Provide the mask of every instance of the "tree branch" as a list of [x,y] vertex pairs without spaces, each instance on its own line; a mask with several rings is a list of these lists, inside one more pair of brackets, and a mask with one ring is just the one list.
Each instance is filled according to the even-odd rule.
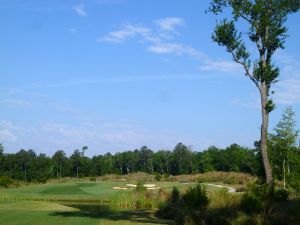
[[260,88],[258,82],[257,82],[249,70],[249,68],[246,64],[246,63],[239,60],[238,60],[233,52],[230,52],[232,56],[234,61],[239,64],[242,65],[245,70],[246,74],[246,76],[248,76],[253,82],[256,86],[259,90]]

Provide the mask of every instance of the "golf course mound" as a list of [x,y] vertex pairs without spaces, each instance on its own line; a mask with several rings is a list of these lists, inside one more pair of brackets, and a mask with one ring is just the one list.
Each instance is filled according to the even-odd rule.
[[0,203],[0,210],[4,210],[2,209],[9,210],[13,210],[32,211],[68,211],[66,212],[78,211],[78,209],[77,209],[59,204],[59,203],[50,202],[38,201],[22,201],[18,202]]

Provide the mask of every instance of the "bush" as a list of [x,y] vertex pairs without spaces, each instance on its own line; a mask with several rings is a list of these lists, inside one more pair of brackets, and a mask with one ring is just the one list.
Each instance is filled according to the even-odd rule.
[[138,192],[142,192],[146,190],[146,188],[144,186],[144,182],[141,180],[139,180],[137,184],[136,191]]
[[95,182],[96,182],[96,177],[90,177],[90,181]]
[[155,180],[160,181],[162,177],[161,174],[157,173],[155,173]]
[[254,184],[252,185],[250,185],[248,189],[249,193],[256,197],[260,200],[269,200],[272,195],[272,188],[267,184],[260,185]]
[[243,195],[241,201],[241,209],[245,212],[251,214],[256,213],[260,211],[261,211],[262,207],[260,200],[255,196],[248,193],[247,193]]
[[0,187],[5,187],[6,188],[14,182],[8,177],[6,176],[1,176],[0,179]]
[[285,201],[287,200],[289,196],[289,192],[287,190],[283,189],[277,189],[279,190],[275,190],[274,193],[273,197],[275,201]]
[[166,179],[170,177],[170,175],[166,173],[165,173],[164,172],[163,177]]
[[193,188],[189,188],[187,192],[183,197],[184,202],[188,208],[190,208],[196,210],[200,210],[202,211],[206,209],[209,203],[209,199],[208,199],[205,187],[198,184],[197,186]]
[[44,184],[47,183],[47,179],[48,181],[47,177],[43,176],[37,178],[37,182],[40,183]]
[[206,194],[206,189],[200,185],[197,185],[196,187],[188,189],[188,190],[181,198],[179,190],[175,187],[173,188],[172,193],[170,199],[166,203],[161,205],[157,213],[157,215],[165,219],[170,219],[175,220],[176,224],[199,224],[199,222],[203,220],[205,211],[207,207],[209,202],[208,198]]
[[173,187],[171,197],[170,199],[171,203],[175,203],[179,201],[180,197],[180,193],[177,187]]

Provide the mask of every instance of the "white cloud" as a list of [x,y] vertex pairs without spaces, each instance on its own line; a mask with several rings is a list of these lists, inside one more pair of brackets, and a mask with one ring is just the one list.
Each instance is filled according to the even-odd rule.
[[185,46],[179,43],[157,43],[153,45],[152,45],[147,48],[148,51],[151,52],[159,54],[173,54],[171,53],[178,55],[188,55],[194,57],[200,57],[204,55],[200,52],[189,46]]
[[78,5],[74,5],[72,8],[77,14],[78,15],[82,17],[84,17],[88,15],[85,9],[85,5],[83,4],[76,4]]
[[68,29],[69,31],[72,35],[76,34],[78,30],[75,28],[70,28]]
[[11,122],[7,121],[3,121],[5,120],[1,121],[0,122],[0,143],[12,142],[16,142],[17,141],[17,137],[16,136],[13,132],[13,130],[16,128]]
[[101,42],[113,42],[118,43],[116,42],[121,42],[129,38],[132,38],[138,36],[146,37],[150,32],[150,29],[139,25],[125,24],[127,25],[122,26],[121,29],[114,31],[111,32],[102,38],[99,38],[98,41]]
[[280,52],[280,53],[276,55],[276,59],[277,59],[281,69],[280,72],[279,82],[278,83],[274,85],[275,92],[275,96],[274,97],[276,102],[280,104],[300,104],[300,63],[296,60],[291,57]]
[[174,31],[177,26],[180,26],[184,24],[184,20],[181,18],[172,17],[168,17],[166,18],[160,19],[155,21],[155,23],[161,30],[166,31]]
[[240,72],[242,71],[241,66],[231,61],[221,60],[212,60],[209,56],[198,50],[188,45],[181,43],[170,41],[173,37],[171,33],[176,33],[176,28],[179,26],[184,24],[184,20],[182,18],[169,17],[153,21],[159,26],[160,30],[159,32],[155,32],[149,28],[144,26],[139,25],[127,24],[122,26],[120,30],[113,31],[109,33],[103,37],[98,39],[98,42],[102,42],[119,43],[123,42],[127,39],[137,37],[140,43],[146,44],[146,50],[151,53],[163,55],[188,56],[195,60],[199,61],[200,65],[199,67],[201,71],[212,71],[232,73]]
[[257,96],[251,95],[248,99],[244,99],[236,98],[230,103],[229,107],[239,107],[251,109],[256,110],[260,110],[260,105],[259,98],[254,98]]
[[31,102],[25,100],[17,99],[4,99],[4,102],[13,106],[18,107],[30,107],[32,105]]
[[216,60],[214,61],[210,59],[207,57],[206,61],[205,59],[203,65],[199,66],[200,70],[205,71],[212,71],[229,72],[242,72],[241,67],[240,65],[236,63],[231,61],[219,60],[220,61]]
[[276,86],[275,98],[278,103],[285,104],[289,104],[300,103],[300,79],[292,78],[288,78],[290,79],[287,79],[280,81],[279,82]]
[[8,142],[16,142],[17,140],[16,136],[13,134],[12,133],[12,132],[6,129],[7,130],[0,130],[0,143],[5,142],[3,143]]

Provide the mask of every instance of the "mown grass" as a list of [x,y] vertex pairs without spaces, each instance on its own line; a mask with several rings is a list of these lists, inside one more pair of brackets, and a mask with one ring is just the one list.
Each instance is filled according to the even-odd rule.
[[[125,186],[127,182],[121,182],[102,181],[98,182],[89,182],[79,183],[75,182],[61,183],[35,184],[26,185],[16,188],[12,188],[0,189],[0,201],[8,201],[31,200],[57,201],[61,201],[96,202],[105,202],[110,200],[117,196],[124,195],[129,196],[132,190],[125,190],[123,191],[113,190],[113,187],[120,186]],[[152,182],[161,188],[161,190],[168,192],[175,186],[183,190],[194,183],[187,184],[183,184],[178,182]],[[158,192],[158,190],[148,192]],[[130,183],[136,184],[136,182],[132,182]]]
[[[183,193],[190,187],[195,185],[198,181],[202,181],[221,184],[225,183],[223,177],[236,177],[241,176],[237,179],[244,179],[243,174],[239,175],[230,173],[226,175],[222,173],[217,172],[204,175],[187,175],[175,177],[165,177],[160,181],[156,181],[153,175],[147,175],[140,173],[123,176],[113,175],[96,179],[96,182],[92,182],[87,178],[78,179],[79,181],[69,178],[58,180],[52,180],[48,183],[44,184],[27,184],[21,183],[21,186],[17,188],[0,189],[0,225],[43,224],[47,225],[50,224],[117,224],[160,224],[171,223],[168,221],[158,220],[153,213],[159,206],[163,202],[170,197],[171,190],[175,186]],[[237,194],[228,194],[227,190],[215,191],[221,188],[211,186],[207,186],[209,198],[211,199],[209,209],[212,214],[227,207],[232,208],[241,197]],[[133,190],[113,190],[113,187],[120,186],[126,186],[127,183],[136,184],[140,178],[147,183],[153,183],[162,188],[158,190],[151,190],[140,192]],[[254,179],[251,176],[246,182]],[[240,181],[235,182],[240,185]],[[199,177],[206,178],[201,180]]]
[[108,225],[121,224],[127,225],[132,224],[140,225],[145,224],[170,224],[170,221],[160,220],[155,217],[152,211],[137,210],[115,211],[106,210],[104,211],[90,211],[73,208],[50,202],[42,202],[22,201],[24,202],[10,203],[0,203],[0,225],[30,225],[34,224],[53,225],[53,224],[60,225],[78,225],[87,224],[91,225],[106,224]]

